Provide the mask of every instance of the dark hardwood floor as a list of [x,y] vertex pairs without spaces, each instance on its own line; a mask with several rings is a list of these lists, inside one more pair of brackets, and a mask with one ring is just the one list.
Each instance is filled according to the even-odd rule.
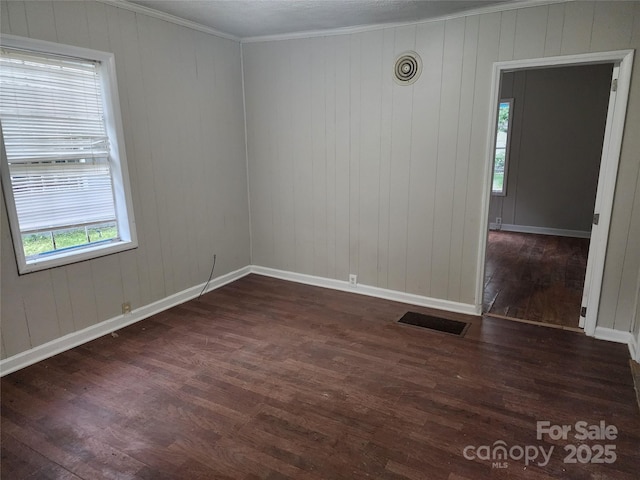
[[490,231],[487,245],[484,299],[484,312],[493,315],[503,316],[567,327],[578,327],[589,245],[589,240],[585,239],[498,231]]
[[[464,339],[395,323],[408,310],[429,313],[428,309],[251,275],[183,305],[4,377],[1,382],[2,479],[346,479],[424,479],[473,480],[503,478],[550,479],[637,479],[640,462],[640,419],[625,345],[594,340],[578,333],[489,318],[466,318],[473,322]],[[464,458],[465,446],[492,446],[502,440],[508,448],[532,446],[554,449],[547,465],[525,464],[525,459],[509,459],[506,468],[493,468],[490,460]],[[567,440],[536,439],[536,421],[573,426],[579,421],[617,426],[618,434],[614,440],[575,440],[573,430]],[[566,445],[615,444],[615,463],[564,463]]]

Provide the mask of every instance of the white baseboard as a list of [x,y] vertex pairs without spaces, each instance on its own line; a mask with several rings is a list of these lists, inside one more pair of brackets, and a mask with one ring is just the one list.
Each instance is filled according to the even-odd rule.
[[[160,300],[134,310],[129,314],[121,315],[51,341],[0,361],[0,376],[3,376],[115,331],[197,297],[204,287],[204,283],[187,289]],[[360,284],[353,286],[345,281],[252,265],[247,266],[213,279],[210,283],[205,292],[214,290],[252,273],[315,286],[375,297],[415,305],[447,311],[471,315],[481,315],[480,307],[474,305],[423,296]],[[594,336],[598,339],[628,344],[632,358],[640,362],[640,347],[631,333],[597,326]]]
[[527,233],[558,236],[578,238],[590,238],[592,232],[588,231],[584,231],[564,229],[560,229],[543,227],[529,226],[510,224],[502,224],[490,223],[489,228],[492,230],[499,230],[511,232]]
[[639,363],[640,363],[640,346],[638,343],[638,339],[634,337],[633,338],[633,334],[629,343],[629,348],[631,356],[632,359]]
[[447,311],[472,315],[477,315],[481,314],[481,308],[474,305],[423,296],[361,284],[355,286],[351,286],[348,281],[345,281],[280,270],[253,265],[250,272],[262,275],[300,283],[369,296],[415,305]]
[[[187,289],[160,300],[134,310],[128,314],[115,317],[56,339],[0,361],[0,376],[3,376],[80,345],[115,331],[190,300],[199,296],[206,283],[204,283]],[[246,266],[240,269],[212,279],[205,293],[216,289],[245,276],[250,273],[250,267]]]
[[603,327],[596,327],[594,335],[596,339],[609,341],[626,344],[628,345],[629,351],[632,359],[638,360],[638,347],[636,344],[636,340],[631,332],[626,332]]

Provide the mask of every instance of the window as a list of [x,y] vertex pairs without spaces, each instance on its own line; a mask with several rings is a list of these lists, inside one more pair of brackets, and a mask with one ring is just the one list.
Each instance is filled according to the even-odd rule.
[[0,62],[0,121],[2,133],[2,182],[20,274],[76,262],[137,247],[115,78],[113,54],[2,35]]
[[495,151],[493,172],[492,191],[493,195],[506,196],[508,158],[511,125],[513,99],[500,100],[498,111],[498,116],[496,134]]

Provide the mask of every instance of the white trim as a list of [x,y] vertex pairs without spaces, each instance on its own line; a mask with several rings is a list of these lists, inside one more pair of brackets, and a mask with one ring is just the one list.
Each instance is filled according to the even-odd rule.
[[99,76],[103,93],[103,99],[105,118],[105,125],[110,144],[111,174],[118,230],[120,239],[111,243],[83,246],[74,249],[59,251],[31,260],[25,258],[15,201],[11,183],[3,135],[2,140],[0,167],[9,222],[18,269],[20,275],[79,262],[136,248],[138,244],[124,137],[116,71],[115,57],[113,53],[36,39],[11,35],[0,34],[0,45],[44,55],[62,55],[69,57],[99,61],[101,73]]
[[259,36],[249,37],[242,37],[240,41],[243,43],[251,43],[275,41],[290,40],[320,37],[342,35],[347,35],[372,31],[383,29],[417,25],[456,19],[465,17],[527,8],[561,3],[565,3],[576,0],[516,0],[506,4],[498,4],[436,17],[420,20],[384,23],[335,28],[331,29],[317,30]]
[[[0,376],[6,375],[100,337],[142,320],[199,296],[205,283],[187,289],[145,306],[135,309],[131,313],[115,317],[56,339],[0,361]],[[247,266],[213,279],[207,288],[206,293],[250,274],[250,267]]]
[[634,343],[633,336],[630,332],[615,330],[610,328],[602,327],[596,327],[594,331],[594,337],[599,340],[611,341],[612,342],[627,344],[629,345],[631,351],[631,344]]
[[484,292],[485,261],[488,236],[489,210],[492,188],[496,136],[494,123],[498,113],[498,102],[500,97],[499,92],[502,71],[499,67],[499,63],[494,63],[492,71],[492,81],[491,83],[489,117],[487,127],[487,136],[484,171],[483,173],[484,183],[481,202],[481,216],[479,224],[479,234],[478,253],[476,265],[476,286],[475,301],[476,307],[482,307]]
[[543,227],[521,225],[509,224],[502,224],[490,223],[489,226],[490,230],[524,233],[528,233],[537,234],[557,236],[577,238],[590,238],[592,232],[588,231],[584,231]]
[[234,35],[222,32],[211,27],[170,14],[151,8],[136,4],[130,3],[124,0],[95,0],[104,4],[142,14],[185,27],[198,31],[216,36],[233,41],[240,42],[240,38]]
[[[87,59],[96,60],[102,62],[112,62],[114,55],[113,53],[82,47],[55,42],[47,41],[33,38],[1,33],[0,36],[0,43],[4,46],[22,50],[27,50],[39,53],[49,53],[86,60]],[[110,80],[117,77],[110,75]]]
[[630,346],[631,355],[632,359],[639,363],[640,363],[640,293],[640,271],[638,276],[635,299],[634,300],[634,307],[632,311],[633,317],[631,320],[631,326],[630,330],[636,333]]
[[635,338],[631,332],[620,331],[609,328],[596,326],[594,330],[594,337],[599,340],[609,341],[618,343],[627,344],[630,354],[631,359],[640,362],[640,350]]
[[638,340],[633,337],[633,334],[629,342],[629,349],[631,357],[631,359],[639,363],[640,363],[640,345],[638,344]]
[[[198,297],[206,283],[203,283],[142,307],[136,309],[129,314],[121,315],[84,329],[53,340],[0,361],[0,377],[6,375],[115,331]],[[253,265],[249,265],[215,278],[209,284],[204,293],[212,291],[246,276],[251,273],[309,285],[363,295],[435,309],[471,315],[478,315],[482,314],[474,305],[428,297],[361,284],[352,287],[348,281],[344,281]],[[632,333],[597,326],[594,337],[598,339],[628,344],[632,359],[640,360],[640,353]]]
[[[624,61],[628,55],[633,55],[634,49],[626,49],[615,51],[603,51],[569,55],[507,61],[503,61],[494,63],[494,68],[498,68],[502,71],[511,72],[526,69],[536,69],[561,66],[590,65],[608,63],[615,63]],[[620,85],[618,85],[618,91],[620,91]]]
[[620,331],[609,328],[597,326],[594,330],[594,337],[599,340],[609,341],[617,343],[627,344],[630,354],[631,359],[640,362],[640,351],[636,342],[636,340],[631,332]]
[[344,281],[287,271],[279,270],[271,268],[253,265],[251,268],[252,273],[295,282],[310,285],[389,300],[436,309],[471,315],[480,315],[481,311],[474,305],[429,297],[360,284],[355,286],[351,286],[348,281]]
[[[617,92],[611,93],[603,150],[594,212],[599,213],[599,224],[593,226],[589,257],[593,259],[592,272],[587,271],[589,282],[585,289],[582,306],[587,307],[587,315],[585,319],[585,333],[593,336],[596,329],[607,249],[617,178],[619,161],[621,152],[631,79],[631,74],[634,54],[634,50],[618,51],[617,80]],[[590,256],[593,248],[593,257]]]
[[[160,300],[134,310],[128,314],[115,317],[48,342],[0,361],[0,377],[6,375],[120,329],[190,300],[199,296],[205,284],[203,283],[182,291]],[[350,286],[348,282],[257,266],[250,265],[213,279],[205,291],[209,292],[241,278],[251,273],[326,288],[354,293],[426,307],[471,315],[481,314],[473,305],[432,298],[365,285]]]
[[640,271],[638,274],[638,287],[636,291],[636,298],[634,304],[633,313],[634,317],[631,321],[631,330],[636,332],[636,335],[633,339],[633,351],[631,352],[631,356],[636,362],[640,363],[640,326],[638,322],[640,318]]
[[485,158],[483,195],[481,205],[481,217],[479,228],[479,243],[476,276],[476,306],[482,306],[484,275],[488,225],[489,203],[491,195],[491,179],[495,146],[495,132],[494,121],[496,117],[499,97],[498,92],[501,74],[506,71],[566,65],[582,65],[604,63],[612,63],[619,64],[618,88],[612,106],[610,101],[605,137],[600,170],[598,192],[596,202],[596,210],[600,215],[599,225],[594,227],[591,237],[589,258],[594,260],[588,262],[587,274],[592,267],[594,273],[592,281],[585,283],[585,296],[588,292],[589,304],[587,310],[587,316],[584,323],[585,333],[591,337],[595,334],[607,243],[613,205],[615,185],[625,121],[634,51],[629,49],[620,51],[600,52],[543,58],[498,62],[494,63],[492,77]]
[[[73,249],[60,251],[59,253],[53,252],[30,261],[25,261],[22,241],[19,237],[14,239],[14,249],[18,262],[19,275],[23,275],[39,271],[76,263],[85,261],[134,249],[138,247],[137,241],[127,241],[121,240],[110,243],[82,246]],[[11,231],[20,233],[16,228]]]

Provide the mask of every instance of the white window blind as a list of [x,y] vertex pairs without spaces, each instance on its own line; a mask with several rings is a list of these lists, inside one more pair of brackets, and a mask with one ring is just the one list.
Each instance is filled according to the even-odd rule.
[[32,53],[3,47],[0,58],[0,118],[20,231],[24,234],[117,221],[109,154],[109,139],[105,124],[99,62]]

